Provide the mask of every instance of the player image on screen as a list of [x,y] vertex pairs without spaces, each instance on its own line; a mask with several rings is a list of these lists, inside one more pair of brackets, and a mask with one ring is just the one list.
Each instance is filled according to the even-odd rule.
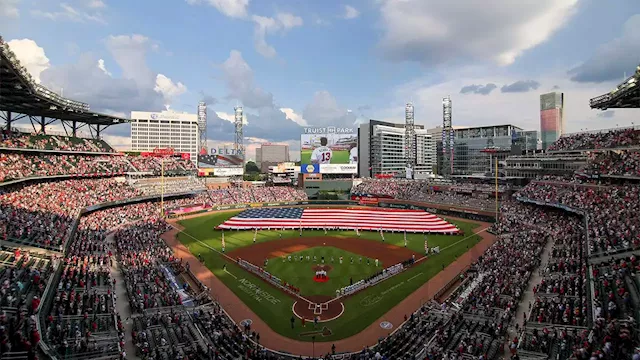
[[322,145],[313,150],[312,154],[310,159],[312,164],[330,164],[333,152],[327,145],[328,141],[326,137],[320,137],[320,144]]
[[358,148],[356,144],[352,142],[351,147],[349,153],[349,160],[350,164],[357,164],[358,160]]

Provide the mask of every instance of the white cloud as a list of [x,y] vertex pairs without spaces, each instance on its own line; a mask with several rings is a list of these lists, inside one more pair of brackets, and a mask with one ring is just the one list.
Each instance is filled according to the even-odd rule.
[[281,110],[286,116],[286,118],[302,126],[306,126],[308,125],[306,121],[302,116],[302,115],[298,114],[291,108],[280,108],[280,112]]
[[284,33],[290,29],[304,25],[303,24],[303,19],[290,13],[286,13],[280,12],[274,17],[268,17],[256,15],[252,15],[252,20],[255,24],[254,33],[254,44],[257,52],[267,58],[271,58],[275,57],[277,53],[275,49],[267,43],[266,38],[268,34]]
[[101,8],[105,8],[106,6],[106,5],[103,1],[99,0],[88,0],[86,4],[87,7],[96,9]]
[[[165,76],[151,70],[146,63],[146,55],[151,49],[153,41],[141,35],[109,36],[105,41],[106,47],[115,63],[119,69],[120,77],[114,77],[106,66],[104,59],[100,59],[86,53],[80,55],[77,62],[54,66],[49,64],[46,69],[42,70],[40,76],[42,84],[52,89],[64,88],[65,97],[89,103],[94,111],[116,114],[129,114],[131,110],[148,111],[158,111],[186,90],[186,86],[178,81],[173,81]],[[120,126],[114,128],[112,135],[124,135],[119,131],[125,131],[126,127]],[[30,46],[41,49],[40,58],[46,58],[43,50],[34,43]]]
[[106,69],[104,60],[103,59],[99,59],[98,62],[98,68],[104,72],[107,75],[111,77],[113,75]]
[[116,150],[121,151],[131,150],[131,140],[130,136],[106,135],[102,135],[102,138],[110,145]]
[[[216,115],[221,119],[227,121],[231,123],[235,123],[235,114],[218,111],[215,111]],[[248,124],[246,114],[244,114],[243,119],[243,123],[244,125]]]
[[106,22],[100,13],[89,13],[78,10],[66,3],[59,4],[60,9],[57,11],[44,11],[39,9],[33,10],[31,12],[34,17],[46,18],[54,21],[65,20],[82,23],[89,22],[94,22],[102,24],[106,24]]
[[229,91],[229,96],[234,99],[240,100],[244,106],[252,108],[273,107],[273,95],[256,85],[254,81],[254,73],[250,66],[245,61],[240,52],[236,50],[232,50],[227,60],[220,66],[223,73],[223,77]]
[[510,64],[525,51],[544,42],[567,22],[575,12],[579,0],[535,0],[519,1],[517,6],[510,0],[488,0],[484,1],[470,0],[449,1],[433,0],[381,0],[380,12],[385,33],[380,45],[385,56],[391,59],[401,61],[408,60],[430,65],[459,60],[487,60],[502,65]]
[[326,126],[330,125],[353,126],[356,120],[356,115],[349,110],[339,105],[336,99],[332,94],[325,90],[315,92],[311,102],[305,106],[302,116],[308,124],[315,126]]
[[349,19],[354,19],[358,17],[359,17],[360,13],[357,9],[349,5],[344,5],[344,9],[343,18],[348,20]]
[[18,7],[20,0],[0,0],[0,18],[4,17],[9,18],[18,18],[20,14]]
[[40,83],[40,74],[51,66],[48,57],[46,56],[43,47],[38,46],[36,42],[30,39],[15,39],[7,42],[11,49],[16,55],[21,64],[26,68],[37,83]]
[[187,4],[194,5],[204,2],[211,6],[215,8],[224,15],[231,18],[245,18],[247,15],[247,9],[249,5],[249,0],[186,0]]
[[162,74],[158,74],[156,77],[156,84],[153,90],[162,94],[167,104],[171,103],[173,99],[185,93],[187,90],[186,86],[180,82],[175,83],[169,78]]
[[155,87],[156,80],[156,76],[148,67],[146,63],[146,54],[151,49],[152,41],[144,35],[137,34],[131,35],[122,35],[114,36],[112,35],[107,38],[107,48],[116,62],[122,70],[124,79],[133,79],[140,87],[151,88]]

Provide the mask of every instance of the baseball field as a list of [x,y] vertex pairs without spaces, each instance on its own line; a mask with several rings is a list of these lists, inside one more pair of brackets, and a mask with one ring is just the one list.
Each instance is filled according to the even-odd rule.
[[[425,234],[406,234],[406,241],[403,233],[384,233],[384,242],[378,232],[361,232],[359,236],[354,231],[304,231],[301,237],[298,231],[234,231],[224,231],[226,253],[222,253],[222,232],[214,228],[239,212],[235,211],[209,214],[179,221],[179,225],[184,228],[177,236],[193,255],[201,257],[206,267],[273,330],[283,336],[302,341],[334,341],[349,337],[362,331],[480,241],[481,236],[473,233],[480,231],[477,224],[458,220],[446,219],[461,229],[464,235],[427,235],[430,248],[440,246],[441,253],[424,258]],[[380,272],[384,268],[413,257],[417,260],[416,264],[397,275],[353,295],[333,301],[337,289]],[[300,289],[299,297],[289,294],[235,263],[238,257],[260,266],[264,266],[271,274]],[[319,302],[331,300],[331,307],[317,317],[322,321],[316,326],[308,323],[316,316],[301,298]],[[314,278],[317,269],[325,269],[329,280],[318,283]],[[240,305],[221,301],[223,309]],[[302,326],[301,317],[307,318],[307,326]],[[408,316],[415,309],[405,309]],[[233,319],[239,322],[246,319]]]
[[[349,164],[349,150],[332,150],[332,158],[330,162],[332,164]],[[310,160],[313,149],[301,149],[301,164],[310,164],[311,162]]]

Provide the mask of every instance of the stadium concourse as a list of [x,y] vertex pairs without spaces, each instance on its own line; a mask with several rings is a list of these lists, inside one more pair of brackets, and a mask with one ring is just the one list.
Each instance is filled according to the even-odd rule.
[[[105,143],[44,135],[4,133],[0,158],[4,184],[0,193],[0,354],[3,359],[87,358],[106,359],[138,357],[148,359],[194,358],[203,359],[292,359],[296,357],[263,348],[254,328],[233,323],[216,300],[217,288],[206,288],[160,236],[170,228],[159,212],[157,178],[125,177],[120,169],[158,169],[158,159],[115,155]],[[589,162],[576,178],[545,177],[531,182],[522,189],[502,189],[516,192],[502,201],[499,219],[491,230],[498,238],[447,290],[416,309],[406,309],[406,320],[400,328],[384,339],[371,339],[371,345],[354,353],[322,356],[339,359],[498,359],[504,356],[523,359],[637,359],[640,282],[638,253],[640,242],[640,193],[637,181],[640,138],[638,130],[630,129],[563,137],[554,145],[557,150],[590,151]],[[251,202],[295,201],[306,198],[303,192],[287,187],[209,189],[189,172],[189,164],[176,161],[180,174],[165,190],[165,209],[194,206],[209,207]],[[445,189],[436,189],[426,181],[364,179],[352,193],[378,195],[437,204],[463,204],[491,208],[493,201],[484,196],[491,186],[461,182]],[[42,166],[51,166],[52,173],[37,170]],[[56,179],[50,175],[75,175]]]

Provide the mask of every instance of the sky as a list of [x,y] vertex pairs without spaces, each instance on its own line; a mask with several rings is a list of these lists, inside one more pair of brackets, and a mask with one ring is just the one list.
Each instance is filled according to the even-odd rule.
[[[253,158],[255,147],[264,142],[289,144],[294,159],[298,158],[300,126],[356,126],[371,119],[404,122],[404,103],[414,102],[416,122],[430,128],[442,124],[442,97],[452,96],[454,126],[513,124],[528,130],[539,130],[539,94],[552,91],[564,91],[566,132],[574,132],[632,125],[638,119],[636,110],[590,110],[588,100],[613,89],[640,64],[640,1],[634,0],[455,0],[160,0],[156,1],[98,0],[0,0],[0,34],[37,81],[71,99],[87,102],[94,111],[130,117],[130,111],[160,111],[164,109],[196,113],[199,100],[208,103],[208,136],[210,147],[233,142],[233,107],[243,105],[246,116],[245,134],[248,158]],[[121,149],[129,147],[129,125],[117,125],[106,130],[106,140]]]

